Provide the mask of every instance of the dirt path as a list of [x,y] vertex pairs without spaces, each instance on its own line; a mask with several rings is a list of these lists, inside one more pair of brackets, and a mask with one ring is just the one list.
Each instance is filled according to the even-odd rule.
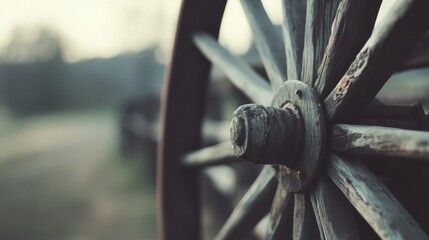
[[120,161],[117,151],[115,124],[112,117],[108,118],[95,117],[70,119],[53,117],[30,122],[13,133],[0,138],[0,239],[21,240],[31,239],[35,240],[64,239],[70,240],[103,239],[111,240],[155,239],[155,214],[153,190],[149,185],[144,183],[136,170]]

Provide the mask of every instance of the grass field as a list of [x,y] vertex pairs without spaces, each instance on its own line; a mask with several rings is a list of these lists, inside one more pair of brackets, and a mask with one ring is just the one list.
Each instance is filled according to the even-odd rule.
[[0,133],[0,239],[27,240],[48,240],[52,239],[79,240],[101,239],[110,240],[156,239],[156,215],[154,189],[150,183],[141,160],[128,158],[124,162],[118,152],[117,118],[112,110],[94,113],[86,112],[56,114],[11,121],[7,124],[3,121]]

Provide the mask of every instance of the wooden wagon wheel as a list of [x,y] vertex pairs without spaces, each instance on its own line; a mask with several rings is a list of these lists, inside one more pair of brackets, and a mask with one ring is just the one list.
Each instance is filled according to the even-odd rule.
[[[251,231],[257,222],[270,211],[267,239],[318,239],[359,239],[352,205],[382,239],[427,239],[426,234],[382,182],[357,158],[361,155],[395,156],[429,161],[429,133],[390,127],[362,125],[362,120],[376,94],[395,70],[400,68],[408,53],[429,27],[429,2],[425,0],[411,0],[397,1],[386,16],[373,28],[381,1],[367,0],[283,0],[284,14],[283,35],[274,28],[260,2],[256,0],[241,0],[242,4],[252,30],[256,45],[269,79],[269,84],[243,61],[227,52],[216,40],[226,1],[184,0],[177,32],[175,46],[165,88],[162,109],[162,125],[158,164],[158,190],[160,202],[160,225],[162,239],[200,239],[200,204],[198,190],[198,174],[201,168],[224,164],[234,158],[233,154],[249,162],[266,165],[217,235],[216,239],[238,239]],[[208,74],[211,64],[218,66],[255,104],[241,106],[234,113],[231,125],[231,142],[200,149],[201,125]]]

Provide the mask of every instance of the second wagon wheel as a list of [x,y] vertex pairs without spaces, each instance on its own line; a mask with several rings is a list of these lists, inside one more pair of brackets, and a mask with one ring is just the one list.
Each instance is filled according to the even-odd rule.
[[[184,0],[162,106],[162,126],[158,165],[158,184],[161,239],[200,239],[200,226],[199,171],[203,168],[226,163],[234,158],[233,154],[248,162],[265,165],[259,176],[241,200],[215,239],[239,239],[249,233],[259,220],[269,213],[270,217],[266,239],[360,239],[353,211],[357,211],[381,239],[429,239],[425,233],[390,191],[358,158],[365,155],[402,157],[394,161],[429,160],[429,132],[395,128],[395,123],[365,125],[365,116],[372,111],[375,96],[394,71],[400,68],[409,52],[429,27],[429,2],[425,0],[412,0],[396,1],[385,16],[374,26],[381,1],[367,0],[283,0],[283,33],[279,32],[271,23],[260,1],[254,0],[240,0],[251,28],[260,57],[269,79],[269,83],[244,62],[221,47],[216,40],[226,1]],[[234,113],[231,122],[231,142],[201,149],[201,129],[208,74],[212,63],[220,68],[239,89],[256,103],[239,107]],[[405,114],[405,110],[396,110],[397,115]]]

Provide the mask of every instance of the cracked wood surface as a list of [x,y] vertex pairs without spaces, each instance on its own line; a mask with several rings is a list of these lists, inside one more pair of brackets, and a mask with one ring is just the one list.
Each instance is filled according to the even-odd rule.
[[325,176],[322,176],[319,180],[310,190],[310,195],[313,208],[315,212],[316,219],[321,237],[321,239],[332,240],[340,240],[344,239],[353,240],[359,240],[359,234],[353,213],[352,207],[345,197],[344,197],[339,189]]
[[333,22],[340,0],[308,0],[307,5],[305,29],[304,47],[302,59],[302,69],[301,80],[309,85],[313,85],[316,78],[316,72],[322,61],[323,54],[330,38],[332,22]]
[[313,209],[311,205],[311,201],[309,195],[305,193],[301,192],[302,193],[295,193],[294,198],[294,211],[293,234],[293,240],[315,240],[319,239],[320,235],[317,229],[317,224],[315,218]]
[[355,154],[366,154],[373,155],[394,156],[398,157],[419,159],[429,161],[429,132],[408,130],[393,128],[374,126],[336,124],[331,128],[333,129],[331,141],[331,144],[334,150]]
[[322,98],[326,97],[332,89],[338,82],[347,70],[355,57],[368,39],[371,33],[381,4],[381,0],[344,0],[339,5],[332,26],[332,30],[327,47],[324,53],[323,59],[317,73],[317,78],[315,84],[315,88]]
[[270,216],[267,232],[265,239],[268,240],[273,240],[290,239],[292,235],[293,215],[293,193],[285,191],[282,186],[278,185],[274,199],[271,207]]
[[413,218],[409,214],[400,203],[380,180],[369,171],[361,162],[351,158],[346,159],[335,154],[331,154],[328,164],[328,174],[333,181],[343,193],[350,202],[374,230],[382,239],[429,239]]
[[423,0],[407,0],[405,1],[397,1],[390,9],[393,14],[386,15],[375,27],[369,39],[355,59],[346,73],[327,97],[324,102],[327,117],[332,121],[337,122],[340,120],[349,120],[359,116],[362,112],[369,104],[390,76],[400,65],[404,60],[410,51],[429,26],[429,14],[426,13],[429,8],[429,1]]
[[285,45],[285,49],[287,69],[287,79],[289,80],[293,79],[296,80],[301,78],[302,59],[304,40],[305,21],[306,15],[306,1],[298,0],[283,0],[283,10],[284,14],[283,23],[283,34]]

